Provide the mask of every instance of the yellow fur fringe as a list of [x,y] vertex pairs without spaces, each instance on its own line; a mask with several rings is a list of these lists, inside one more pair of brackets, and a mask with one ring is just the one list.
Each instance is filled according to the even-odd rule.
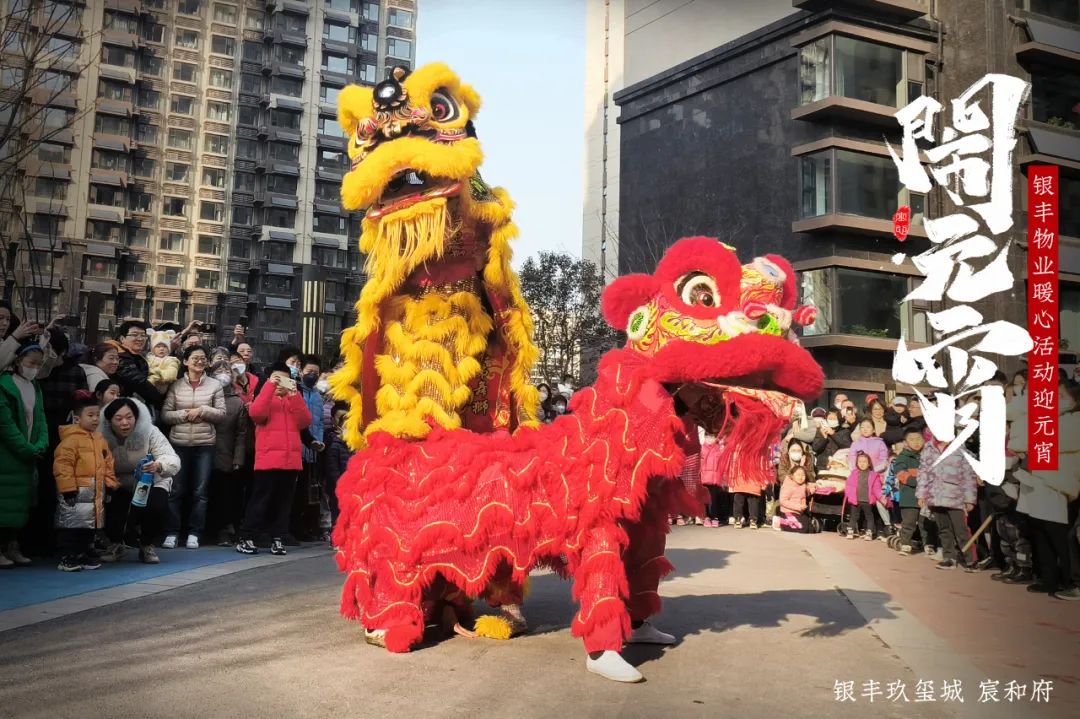
[[509,621],[505,617],[494,615],[482,615],[476,619],[474,628],[475,634],[479,637],[500,640],[509,640],[513,635],[513,629]]

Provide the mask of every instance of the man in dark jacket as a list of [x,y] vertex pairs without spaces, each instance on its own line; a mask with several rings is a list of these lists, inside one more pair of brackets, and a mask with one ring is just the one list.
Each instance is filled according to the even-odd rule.
[[125,396],[135,396],[159,411],[165,398],[148,380],[149,368],[144,352],[148,337],[148,324],[138,320],[130,320],[122,323],[117,330],[117,339],[121,346],[119,353],[119,365],[116,375]]
[[892,469],[899,487],[899,503],[902,525],[900,535],[900,551],[904,554],[912,554],[912,539],[919,522],[920,510],[916,496],[920,458],[920,454],[925,442],[921,430],[909,427],[904,434],[904,447],[900,454],[893,461]]

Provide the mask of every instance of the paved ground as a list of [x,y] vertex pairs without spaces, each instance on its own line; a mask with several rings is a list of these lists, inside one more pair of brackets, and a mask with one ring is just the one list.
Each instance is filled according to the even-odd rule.
[[[1059,683],[1041,715],[1031,703],[977,704],[978,669],[949,646],[861,567],[854,553],[875,550],[888,562],[884,545],[857,547],[828,535],[802,537],[759,531],[689,527],[675,530],[668,551],[679,572],[663,586],[665,609],[657,624],[681,637],[680,645],[666,649],[628,648],[627,656],[648,678],[642,686],[618,685],[585,673],[582,648],[566,629],[573,612],[568,585],[549,575],[535,578],[527,609],[534,633],[506,643],[450,639],[405,655],[390,655],[362,643],[359,628],[337,616],[339,582],[331,557],[323,555],[229,574],[30,626],[0,632],[0,717],[360,717],[390,715],[557,717],[629,716],[850,717],[1064,717],[1077,688]],[[945,680],[971,675],[963,703],[914,703],[917,679]],[[908,704],[861,697],[865,681],[905,681]],[[837,680],[854,682],[856,703],[837,703],[833,692]],[[1024,665],[996,678],[1031,682],[1042,668]],[[926,592],[940,591],[941,577],[923,577]],[[963,576],[975,586],[990,586],[986,576]]]

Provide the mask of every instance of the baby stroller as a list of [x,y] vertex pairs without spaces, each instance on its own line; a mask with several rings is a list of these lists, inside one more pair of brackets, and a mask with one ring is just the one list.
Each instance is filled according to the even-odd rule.
[[808,509],[812,523],[821,529],[843,532],[844,524],[844,515],[846,507],[845,496],[846,483],[849,472],[847,465],[847,449],[841,449],[830,458],[827,468],[818,472],[815,479],[816,485],[815,493],[809,498]]

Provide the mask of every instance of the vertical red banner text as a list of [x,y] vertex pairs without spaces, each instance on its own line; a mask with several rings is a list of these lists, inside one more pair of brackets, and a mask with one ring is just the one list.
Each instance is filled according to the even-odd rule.
[[1059,202],[1058,167],[1052,164],[1028,167],[1028,330],[1035,345],[1028,356],[1028,461],[1030,470],[1058,470],[1058,402],[1057,391],[1059,366],[1058,362],[1059,342],[1058,250]]

